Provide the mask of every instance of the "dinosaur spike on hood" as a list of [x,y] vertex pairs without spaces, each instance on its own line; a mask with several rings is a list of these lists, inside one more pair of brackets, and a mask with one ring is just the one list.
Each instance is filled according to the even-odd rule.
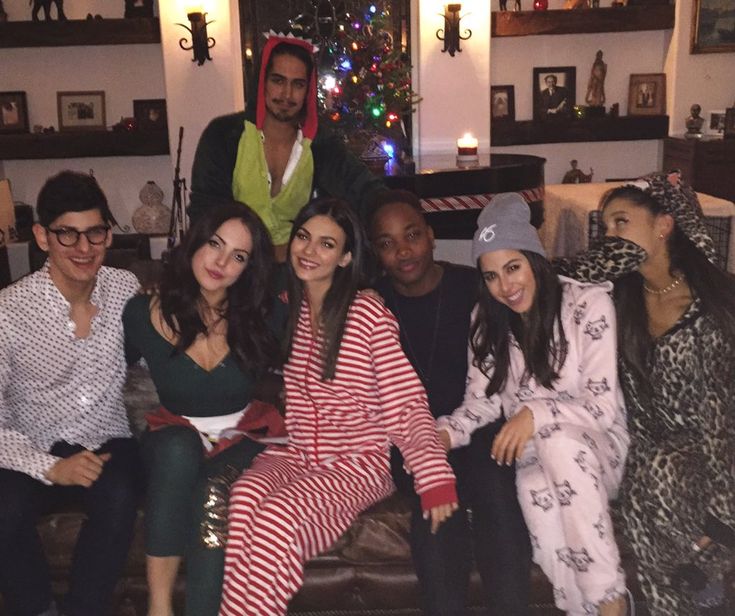
[[[266,115],[265,97],[264,93],[266,78],[266,71],[273,49],[280,44],[286,44],[304,48],[309,54],[313,54],[317,48],[309,41],[290,35],[283,35],[271,32],[266,35],[267,40],[262,53],[258,84],[256,116],[256,125],[258,129],[262,129]],[[316,135],[318,124],[317,101],[317,68],[314,62],[312,69],[305,101],[305,117],[301,127],[304,137],[313,140]]]

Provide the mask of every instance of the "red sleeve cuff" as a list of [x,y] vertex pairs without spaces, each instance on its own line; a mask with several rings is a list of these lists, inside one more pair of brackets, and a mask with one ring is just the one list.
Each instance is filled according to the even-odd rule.
[[420,495],[422,510],[427,511],[436,506],[458,502],[455,482],[451,481],[450,483],[444,484],[428,490]]

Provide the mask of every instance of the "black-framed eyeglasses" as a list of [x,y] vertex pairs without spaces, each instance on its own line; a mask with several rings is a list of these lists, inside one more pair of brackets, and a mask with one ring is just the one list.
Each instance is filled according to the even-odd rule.
[[69,227],[64,227],[57,229],[46,227],[47,231],[56,235],[58,241],[62,246],[69,247],[75,246],[78,242],[81,234],[83,234],[91,245],[98,245],[103,244],[106,240],[111,227],[107,225],[101,225],[82,230]]

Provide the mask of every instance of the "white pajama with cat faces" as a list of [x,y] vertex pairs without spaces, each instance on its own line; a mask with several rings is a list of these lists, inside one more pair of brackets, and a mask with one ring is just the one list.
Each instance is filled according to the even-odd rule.
[[553,583],[556,606],[572,615],[596,615],[598,605],[625,594],[625,583],[608,508],[608,500],[616,495],[622,476],[629,441],[624,405],[617,378],[615,309],[608,292],[613,286],[587,284],[560,277],[563,289],[561,319],[568,345],[566,360],[552,388],[546,388],[525,375],[525,364],[522,352],[515,339],[511,339],[509,372],[503,391],[488,398],[485,392],[489,380],[476,365],[470,365],[464,403],[450,416],[437,419],[438,428],[449,431],[453,448],[468,444],[472,431],[503,416],[510,419],[525,406],[533,413],[535,432],[516,464],[517,493],[531,537],[534,559]]

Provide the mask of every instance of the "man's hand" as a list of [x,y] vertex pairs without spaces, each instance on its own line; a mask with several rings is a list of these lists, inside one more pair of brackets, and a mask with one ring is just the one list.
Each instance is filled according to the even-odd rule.
[[424,519],[428,519],[431,518],[431,533],[435,534],[438,530],[441,524],[449,518],[458,508],[458,502],[453,502],[447,504],[439,505],[423,512]]
[[437,435],[438,439],[441,444],[446,452],[449,452],[451,449],[451,439],[448,431],[444,429],[437,429]]
[[533,436],[535,429],[533,415],[531,411],[528,407],[524,406],[520,411],[506,422],[495,438],[492,446],[491,455],[496,462],[501,465],[504,463],[508,465],[512,464],[513,460],[519,459],[528,440]]
[[47,479],[56,485],[69,486],[78,485],[89,488],[99,477],[105,464],[111,457],[110,452],[98,455],[88,450],[84,450],[67,458],[60,460],[49,469],[46,474]]

